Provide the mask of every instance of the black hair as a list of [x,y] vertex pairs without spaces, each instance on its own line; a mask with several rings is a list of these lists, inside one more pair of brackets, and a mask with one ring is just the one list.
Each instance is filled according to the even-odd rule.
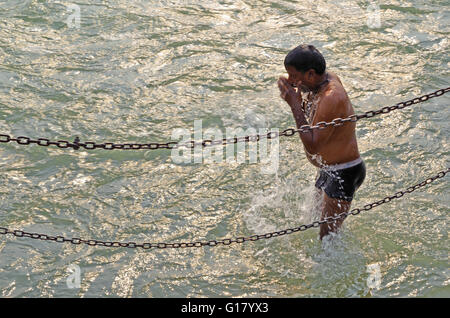
[[285,58],[284,63],[285,67],[289,66],[293,66],[296,70],[304,73],[305,72],[313,68],[317,74],[320,75],[324,74],[326,67],[326,63],[324,58],[322,54],[312,45],[300,45],[295,48],[289,52]]

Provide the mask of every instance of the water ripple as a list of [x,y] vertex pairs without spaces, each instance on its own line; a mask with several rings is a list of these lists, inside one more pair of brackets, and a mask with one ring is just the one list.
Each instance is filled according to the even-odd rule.
[[[202,3],[192,0],[130,1],[77,1],[81,13],[79,29],[68,25],[70,2],[13,1],[0,2],[0,133],[71,141],[78,135],[83,141],[146,142],[168,142],[175,128],[194,129],[194,120],[202,120],[203,128],[247,128],[253,126],[286,128],[295,126],[291,113],[279,98],[275,81],[283,72],[284,54],[300,43],[313,43],[323,52],[329,67],[340,76],[358,113],[395,103],[448,85],[448,11],[442,4],[416,0],[382,2],[380,28],[369,27],[366,3],[350,1],[211,1]],[[54,244],[46,242],[7,237],[0,241],[0,295],[4,297],[132,297],[231,297],[287,296],[291,297],[448,296],[446,212],[448,205],[448,186],[442,181],[405,198],[347,220],[342,233],[332,241],[320,243],[316,229],[275,239],[217,248],[139,251]],[[90,152],[5,144],[0,149],[2,174],[0,226],[34,232],[95,239],[146,242],[181,242],[253,235],[293,227],[318,219],[313,193],[315,170],[309,166],[298,139],[293,137],[280,140],[280,165],[276,174],[262,174],[262,164],[204,163],[175,164],[169,151],[115,152],[104,151]],[[355,198],[354,206],[362,206],[409,186],[448,166],[449,112],[444,108],[449,99],[446,95],[423,104],[357,124],[359,148],[368,168],[368,177]],[[82,270],[81,288],[69,289],[66,284],[69,264],[77,264]],[[371,291],[367,284],[369,264],[381,266],[381,289]]]

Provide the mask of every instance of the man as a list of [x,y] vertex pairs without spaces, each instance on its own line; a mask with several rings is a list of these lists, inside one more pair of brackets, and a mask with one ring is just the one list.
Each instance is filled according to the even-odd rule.
[[[365,165],[359,154],[355,132],[356,122],[349,122],[337,127],[330,126],[324,129],[316,129],[299,134],[304,147],[307,158],[318,170],[315,186],[318,194],[322,198],[321,213],[322,218],[333,216],[349,211],[354,194],[364,181],[366,172]],[[303,125],[315,125],[320,121],[330,122],[336,118],[345,118],[355,113],[348,96],[340,80],[336,74],[326,70],[326,63],[321,53],[312,45],[300,45],[287,54],[284,63],[289,78],[280,77],[278,81],[281,97],[290,105],[298,129]],[[320,224],[320,239],[332,232],[336,232],[344,220],[340,218],[337,222]]]

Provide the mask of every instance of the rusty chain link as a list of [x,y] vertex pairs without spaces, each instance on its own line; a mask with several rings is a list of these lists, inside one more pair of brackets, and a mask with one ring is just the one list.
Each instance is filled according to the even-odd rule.
[[320,122],[315,125],[303,125],[298,129],[288,128],[279,133],[274,131],[264,134],[227,138],[220,140],[210,140],[196,141],[192,140],[185,143],[172,142],[162,143],[150,143],[146,144],[132,143],[117,144],[109,142],[98,144],[94,142],[81,142],[77,136],[73,142],[63,140],[59,141],[50,141],[49,139],[41,138],[35,140],[28,137],[21,136],[14,138],[6,134],[0,134],[0,143],[16,142],[20,145],[25,145],[36,144],[40,146],[56,146],[63,149],[70,148],[77,150],[81,147],[87,150],[101,149],[108,150],[120,149],[121,150],[139,150],[144,149],[148,150],[165,149],[176,149],[181,147],[192,148],[199,146],[204,147],[219,145],[235,144],[239,142],[249,142],[258,141],[264,138],[270,139],[282,136],[292,136],[296,133],[304,133],[316,129],[321,130],[330,126],[337,127],[349,122],[355,122],[364,118],[370,118],[382,114],[386,114],[392,111],[404,108],[416,104],[424,102],[435,97],[441,96],[450,91],[450,86],[425,95],[418,97],[373,111],[368,111],[359,115],[354,114],[343,119],[338,117],[330,122]]
[[342,218],[343,219],[350,215],[357,215],[364,211],[368,211],[380,205],[402,197],[406,194],[428,185],[437,179],[442,178],[450,171],[450,168],[449,168],[419,183],[409,187],[403,191],[399,191],[394,194],[383,199],[363,206],[363,208],[356,208],[332,217],[328,217],[310,224],[279,231],[245,237],[230,238],[218,240],[201,241],[191,242],[167,243],[144,243],[140,244],[133,242],[115,242],[95,240],[91,239],[87,240],[79,238],[66,238],[62,236],[54,236],[43,234],[26,232],[21,230],[11,230],[0,226],[0,235],[5,235],[10,234],[16,237],[23,237],[61,243],[68,242],[75,245],[85,244],[91,246],[115,247],[138,248],[146,249],[155,248],[163,249],[168,248],[181,248],[196,247],[225,245],[229,245],[233,243],[243,243],[249,241],[255,241],[287,235],[315,227],[319,227],[321,224],[334,222]]

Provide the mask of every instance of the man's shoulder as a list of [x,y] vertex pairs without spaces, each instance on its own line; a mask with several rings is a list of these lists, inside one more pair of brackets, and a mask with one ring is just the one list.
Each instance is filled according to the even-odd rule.
[[324,92],[320,102],[320,106],[318,110],[319,116],[324,120],[332,120],[332,119],[344,116],[347,112],[349,100],[347,95],[345,91],[342,86],[337,83],[331,82],[327,88]]
[[329,87],[325,90],[323,94],[322,101],[324,104],[329,105],[334,108],[337,106],[345,106],[348,100],[348,98],[347,94],[341,84],[330,82]]

